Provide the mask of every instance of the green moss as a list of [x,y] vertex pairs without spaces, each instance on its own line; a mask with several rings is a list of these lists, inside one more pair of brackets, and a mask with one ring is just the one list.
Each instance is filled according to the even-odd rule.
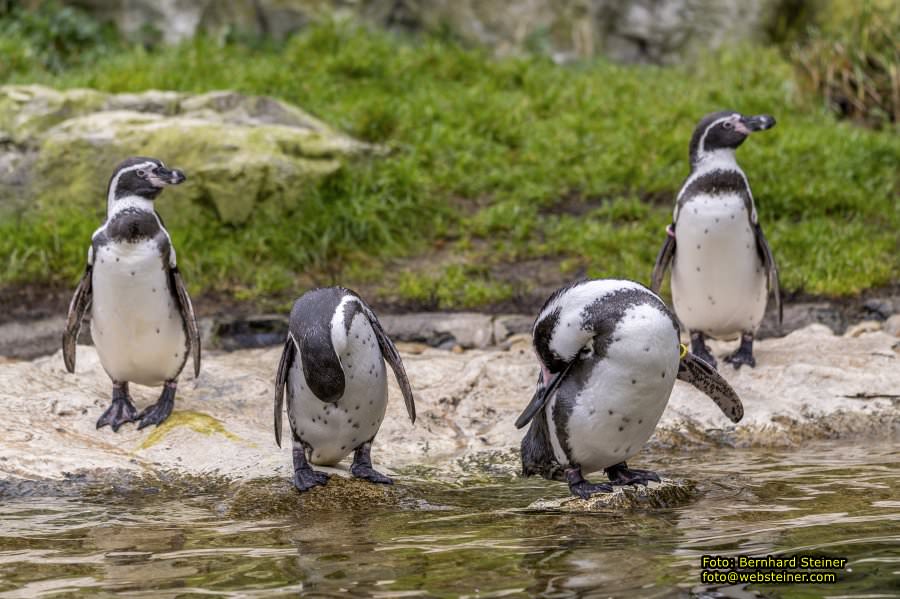
[[147,449],[153,447],[165,438],[169,432],[178,427],[186,427],[198,433],[205,435],[219,434],[232,441],[241,442],[241,439],[226,429],[218,419],[203,413],[193,411],[177,410],[161,424],[152,430],[148,436],[138,445],[137,449]]
[[[230,88],[249,94],[269,94],[300,106],[350,136],[391,147],[390,155],[359,159],[339,169],[328,163],[329,148],[302,147],[303,154],[330,174],[318,179],[267,178],[254,184],[256,210],[231,191],[241,165],[204,157],[188,165],[195,170],[216,169],[216,184],[167,192],[159,204],[163,216],[190,194],[191,213],[168,221],[192,290],[223,293],[246,300],[297,294],[310,283],[366,284],[375,296],[459,308],[502,302],[531,287],[534,277],[511,267],[527,260],[549,260],[558,278],[582,275],[627,277],[646,282],[676,193],[687,172],[687,141],[698,118],[723,107],[775,114],[779,126],[746,142],[738,156],[752,183],[760,217],[780,264],[786,290],[839,296],[895,282],[900,263],[896,232],[900,227],[896,166],[900,161],[900,138],[895,129],[874,131],[839,122],[815,100],[798,94],[793,66],[776,51],[753,47],[719,53],[684,68],[624,67],[597,60],[562,67],[536,55],[502,60],[431,37],[409,40],[346,25],[321,24],[279,46],[254,47],[197,39],[172,48],[130,50],[52,75],[36,64],[5,74],[6,80],[122,92],[163,89],[197,93]],[[65,198],[40,203],[31,213],[0,223],[0,258],[11,265],[0,273],[0,285],[52,279],[51,271],[72,282],[83,266],[84,248],[102,210],[106,174],[83,179],[71,201],[97,209],[71,214],[64,211]],[[437,246],[454,255],[436,268],[420,260]],[[170,142],[160,139],[143,147],[171,155]],[[283,155],[295,149],[276,140]]]

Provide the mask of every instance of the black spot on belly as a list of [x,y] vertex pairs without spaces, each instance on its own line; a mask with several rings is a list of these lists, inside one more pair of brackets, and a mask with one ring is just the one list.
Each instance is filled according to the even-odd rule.
[[633,446],[628,446],[625,451],[627,453],[629,453],[631,451],[631,447]]
[[620,426],[619,425],[618,429],[620,432],[624,431],[624,427]]
[[698,245],[696,246],[699,251],[701,249],[701,245],[700,244],[696,244]]
[[642,424],[642,419],[639,419],[638,422],[638,424]]
[[135,275],[135,271],[131,271],[130,273],[132,277],[133,276]]
[[708,234],[709,231],[708,228],[704,230],[704,234]]
[[636,379],[632,379],[631,382],[631,384],[634,384],[632,385],[636,384]]
[[119,262],[120,260],[120,258],[118,257],[116,257],[116,262]]
[[326,425],[328,424],[328,421],[323,419],[323,424]]
[[614,411],[613,413],[613,410],[608,410],[608,414],[611,415],[613,415]]
[[665,378],[665,372],[662,372],[661,374],[661,378]]

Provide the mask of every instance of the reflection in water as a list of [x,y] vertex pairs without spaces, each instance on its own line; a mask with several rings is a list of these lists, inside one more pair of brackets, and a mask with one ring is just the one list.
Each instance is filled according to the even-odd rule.
[[[616,513],[577,514],[537,513],[520,509],[537,499],[564,495],[567,489],[561,484],[475,473],[471,480],[444,482],[399,477],[417,509],[379,506],[361,510],[343,506],[283,512],[273,519],[228,517],[233,492],[224,487],[201,494],[150,494],[124,501],[114,496],[6,497],[0,507],[0,597],[27,597],[96,592],[158,597],[210,594],[244,597],[286,595],[401,597],[431,595],[583,597],[587,596],[662,597],[672,596],[739,597],[770,595],[887,597],[900,595],[900,454],[893,444],[871,446],[819,446],[796,452],[717,450],[704,455],[648,455],[641,461],[669,475],[697,480],[700,493],[688,504],[677,508]],[[738,555],[800,552],[851,559],[836,586],[713,588],[699,584],[701,554]],[[265,515],[265,504],[253,513]]]

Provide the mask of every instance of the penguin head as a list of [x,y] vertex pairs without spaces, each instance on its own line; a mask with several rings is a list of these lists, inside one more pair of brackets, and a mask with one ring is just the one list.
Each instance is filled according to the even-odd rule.
[[721,111],[706,115],[700,120],[693,133],[690,145],[690,158],[692,166],[709,156],[721,151],[734,152],[752,132],[765,130],[775,126],[775,119],[768,115],[745,116],[733,111]]
[[113,173],[108,186],[108,197],[110,205],[116,200],[127,197],[137,197],[153,201],[167,185],[177,185],[183,182],[186,178],[182,171],[175,169],[168,169],[163,162],[155,158],[133,157],[124,161],[117,166]]

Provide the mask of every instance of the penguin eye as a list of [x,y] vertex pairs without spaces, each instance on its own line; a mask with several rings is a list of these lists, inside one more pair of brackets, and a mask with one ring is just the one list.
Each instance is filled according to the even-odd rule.
[[139,170],[138,169],[137,174],[140,178],[144,178],[146,176],[146,172],[143,170]]
[[732,122],[728,121],[727,121],[723,123],[723,127],[727,130],[733,129],[734,125]]

